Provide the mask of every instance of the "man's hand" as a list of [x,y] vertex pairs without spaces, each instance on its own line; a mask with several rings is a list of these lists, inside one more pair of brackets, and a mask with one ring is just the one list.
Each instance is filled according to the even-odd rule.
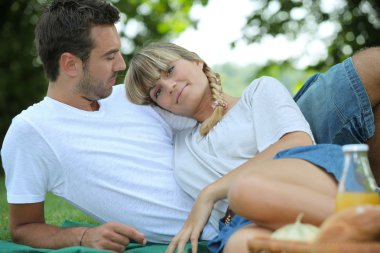
[[123,252],[132,239],[133,240],[141,244],[147,244],[143,234],[139,232],[134,228],[122,224],[116,223],[107,223],[97,227],[89,228],[84,230],[81,242],[81,246],[91,247],[91,248],[111,250],[117,252]]
[[133,240],[144,245],[146,242],[144,235],[133,228],[123,224],[115,223],[108,223],[95,227],[88,228],[84,227],[78,227],[62,228],[45,223],[44,214],[44,201],[39,203],[23,204],[9,204],[10,216],[10,231],[13,241],[17,243],[26,245],[37,248],[47,248],[54,249],[80,245],[100,249],[111,250],[115,252],[123,252],[126,246]]

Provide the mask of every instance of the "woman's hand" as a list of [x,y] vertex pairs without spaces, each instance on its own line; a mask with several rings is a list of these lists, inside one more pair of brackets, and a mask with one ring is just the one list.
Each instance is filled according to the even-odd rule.
[[177,247],[178,253],[182,253],[187,242],[190,240],[191,244],[192,252],[195,253],[197,252],[198,244],[198,240],[202,231],[208,220],[214,205],[214,202],[209,194],[206,193],[206,191],[202,191],[198,196],[186,221],[184,225],[179,232],[171,241],[165,253],[173,253]]

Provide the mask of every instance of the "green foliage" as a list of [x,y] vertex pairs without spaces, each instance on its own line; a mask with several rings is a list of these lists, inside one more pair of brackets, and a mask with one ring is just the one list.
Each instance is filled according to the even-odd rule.
[[[124,45],[128,45],[128,47],[124,49],[124,53],[127,60],[132,56],[133,52],[150,41],[163,40],[169,40],[176,37],[187,28],[190,26],[196,27],[197,22],[189,18],[190,9],[194,4],[199,3],[203,5],[207,4],[208,0],[198,0],[194,1],[184,0],[161,0],[157,1],[149,0],[131,0],[127,1],[121,0],[117,1],[113,0],[113,2],[118,9],[123,13],[122,18],[124,25],[121,31]],[[135,31],[127,34],[123,28],[131,29]]]
[[240,66],[235,64],[228,63],[224,64],[213,66],[214,71],[220,74],[221,79],[224,92],[230,95],[234,96],[239,97],[245,88],[249,85],[256,75],[258,67],[255,65]]
[[[41,100],[46,94],[48,83],[46,79],[34,46],[34,28],[43,5],[47,0],[16,0],[12,1],[0,1],[0,97],[0,146],[13,117],[29,106]],[[206,5],[208,0],[197,0],[193,1],[187,0],[127,0],[113,1],[122,13],[121,32],[124,55],[127,61],[132,53],[148,41],[164,39],[168,40],[177,36],[189,26],[196,26],[196,22],[189,17],[189,12],[192,5],[198,3]],[[130,33],[125,32],[124,28],[133,29]],[[123,74],[117,81],[123,82]]]
[[[243,32],[243,39],[249,43],[256,42],[269,35],[274,36],[281,34],[286,35],[289,39],[293,40],[303,34],[309,35],[311,41],[313,40],[320,39],[325,43],[328,48],[328,55],[327,59],[321,59],[321,62],[313,69],[322,69],[333,64],[341,61],[349,55],[358,50],[364,47],[376,46],[380,45],[380,1],[376,0],[345,0],[333,1],[311,0],[251,0],[256,10],[247,18],[247,22]],[[336,32],[332,36],[324,38],[318,37],[318,30],[324,24],[331,24],[336,28]]]
[[253,64],[244,66],[228,63],[214,66],[213,70],[220,74],[224,91],[233,96],[240,96],[244,89],[255,79],[264,76],[270,76],[276,78],[284,84],[293,96],[307,80],[310,77],[315,74],[315,70],[302,70],[294,68],[289,62],[277,63],[273,62],[269,62],[266,66],[262,67]]
[[10,238],[9,232],[8,229],[8,208],[6,200],[6,194],[4,181],[4,177],[2,176],[0,176],[0,240],[9,240]]
[[[45,211],[45,217],[47,223],[59,226],[63,224],[65,220],[73,221],[78,223],[93,224],[100,224],[94,220],[90,217],[85,214],[72,206],[62,199],[49,193],[46,198]],[[4,180],[4,176],[0,176],[0,240],[10,240],[10,235],[8,229],[8,216],[9,218],[8,210]]]
[[257,73],[258,76],[262,76],[264,75],[273,77],[281,81],[285,85],[292,95],[296,95],[295,94],[307,80],[310,77],[317,71],[313,70],[302,70],[294,68],[289,62],[285,61],[280,63],[270,62],[265,66],[261,68]]
[[23,0],[17,1],[1,1],[0,6],[0,41],[0,116],[0,135],[2,140],[13,116],[17,114],[23,109],[44,97],[47,82],[44,77],[42,69],[37,63],[36,58],[36,52],[33,45],[33,33],[38,11],[38,7],[34,1]]

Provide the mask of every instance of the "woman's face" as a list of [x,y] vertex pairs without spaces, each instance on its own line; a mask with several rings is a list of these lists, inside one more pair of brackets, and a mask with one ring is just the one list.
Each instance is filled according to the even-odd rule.
[[209,83],[207,78],[203,71],[203,62],[195,61],[191,61],[180,59],[167,66],[169,67],[166,71],[161,73],[160,77],[153,88],[149,92],[150,97],[161,107],[176,114],[192,117],[201,106],[202,101],[210,92]]

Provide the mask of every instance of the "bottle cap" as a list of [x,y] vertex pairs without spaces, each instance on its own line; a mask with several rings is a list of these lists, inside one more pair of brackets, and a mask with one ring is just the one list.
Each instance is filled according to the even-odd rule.
[[342,147],[343,152],[351,152],[364,151],[368,151],[368,145],[366,144],[347,144]]

